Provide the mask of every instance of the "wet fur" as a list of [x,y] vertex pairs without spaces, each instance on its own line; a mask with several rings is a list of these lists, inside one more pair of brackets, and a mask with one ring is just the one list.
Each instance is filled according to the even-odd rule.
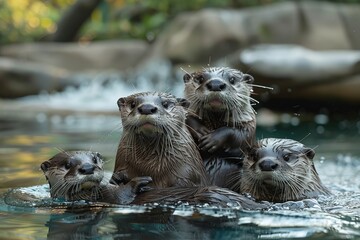
[[[245,74],[238,70],[224,67],[203,68],[205,69],[184,76],[185,88],[185,96],[190,102],[189,110],[190,114],[187,120],[192,135],[200,147],[203,160],[211,179],[211,183],[222,187],[226,187],[236,191],[236,188],[232,188],[234,182],[228,180],[228,175],[235,174],[241,169],[244,152],[255,143],[255,133],[256,127],[255,112],[252,107],[252,103],[257,101],[250,96],[252,92],[252,83],[253,79],[250,75]],[[227,87],[220,91],[210,91],[207,86],[212,80],[218,80],[225,84]],[[217,108],[208,104],[214,99],[220,99],[223,104]]]
[[[230,204],[247,209],[263,209],[269,207],[267,203],[256,203],[251,199],[226,189],[221,188],[214,186],[204,187],[200,186],[184,187],[176,187],[152,189],[146,187],[151,180],[149,177],[141,177],[135,178],[125,185],[114,185],[103,179],[102,159],[100,154],[92,152],[78,151],[76,152],[62,152],[41,164],[41,168],[49,183],[50,187],[51,197],[71,201],[79,200],[94,201],[98,201],[115,204],[141,204],[150,203],[177,204],[181,202],[192,204],[209,204],[226,207]],[[86,163],[92,162],[95,157],[97,163],[92,163],[97,166],[93,173],[89,174],[84,177],[77,171],[81,166]],[[93,185],[89,188],[82,188],[82,184],[89,181]],[[65,166],[72,161],[72,165],[67,170]]]
[[257,209],[265,209],[270,206],[267,202],[259,203],[248,197],[244,196],[225,188],[221,188],[216,186],[209,186],[207,187],[174,187],[159,189],[155,189],[151,191],[146,192],[142,194],[138,195],[133,203],[136,204],[152,203],[171,204],[177,204],[180,202],[192,204],[208,204],[225,207],[234,206],[243,207],[241,208],[254,210]]
[[[238,175],[238,182],[241,193],[249,193],[257,200],[261,200],[273,202],[283,202],[293,200],[299,200],[307,198],[314,198],[321,194],[330,194],[329,190],[322,184],[314,165],[313,160],[315,153],[313,150],[296,141],[289,139],[283,139],[267,138],[259,141],[258,145],[244,161],[242,173]],[[260,161],[267,160],[267,159],[279,165],[274,171],[264,172],[259,168]],[[264,181],[265,177],[268,180]]]
[[[115,169],[112,180],[116,182],[125,182],[129,179],[136,176],[150,176],[153,180],[153,185],[159,188],[174,186],[181,186],[208,185],[208,179],[198,149],[185,124],[187,103],[184,99],[179,100],[172,95],[166,93],[150,92],[135,94],[119,100],[119,106],[123,128],[123,134],[117,151]],[[143,115],[139,114],[138,109],[142,104],[149,104],[155,106],[158,110],[155,114]],[[145,122],[149,122],[154,125],[150,133],[144,133],[141,127]]]
[[[104,179],[103,162],[101,155],[95,152],[79,151],[75,151],[73,152],[62,152],[57,154],[48,160],[43,162],[40,166],[49,184],[51,197],[68,201],[84,200],[89,201],[101,201],[116,204],[130,204],[134,199],[136,194],[146,189],[146,185],[151,181],[151,178],[145,177],[132,179],[128,184],[114,185],[108,183],[108,179]],[[94,167],[94,170],[83,175],[79,170],[85,165]]]
[[[82,199],[95,200],[100,198],[101,191],[99,186],[104,176],[102,159],[95,154],[90,152],[61,152],[41,164],[41,167],[50,186],[50,193],[52,198],[62,198],[65,200],[80,200]],[[81,165],[72,166],[68,169],[65,167],[71,158],[78,158],[80,162],[88,161],[91,162],[94,157],[98,162],[94,165],[95,167],[94,174],[88,175],[81,175],[77,173],[78,167]],[[94,186],[85,189],[81,187],[86,182],[90,185]]]
[[[241,128],[248,122],[255,121],[255,112],[251,105],[251,102],[258,102],[250,97],[252,90],[252,86],[248,82],[247,74],[245,74],[238,70],[224,67],[214,67],[212,68],[205,68],[201,71],[190,74],[192,80],[185,82],[185,96],[190,102],[189,110],[201,119],[207,128],[214,129],[224,126],[239,128]],[[196,79],[205,74],[209,74],[212,78],[217,77],[226,80],[231,77],[235,77],[236,82],[234,85],[227,83],[226,91],[223,91],[218,94],[207,93],[203,83],[201,83]],[[222,114],[220,115],[221,119],[214,119],[214,114],[218,116],[218,115],[213,109],[209,109],[208,103],[210,98],[214,97],[214,95],[219,96],[224,102],[225,109],[221,110]]]

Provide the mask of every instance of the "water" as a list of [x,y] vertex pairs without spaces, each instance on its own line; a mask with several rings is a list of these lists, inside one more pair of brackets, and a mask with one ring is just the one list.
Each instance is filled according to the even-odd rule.
[[[68,208],[59,206],[55,208],[12,207],[0,201],[0,239],[104,239],[122,238],[133,239],[289,239],[353,239],[360,238],[360,136],[360,123],[355,119],[341,117],[337,119],[324,116],[315,116],[305,121],[305,117],[291,114],[282,114],[280,118],[280,123],[275,126],[258,128],[258,137],[280,137],[301,140],[305,145],[316,148],[315,161],[319,174],[325,185],[335,194],[330,197],[321,197],[315,207],[303,208],[298,203],[296,208],[283,206],[265,211],[246,211],[233,208],[218,208],[206,206],[137,206],[133,207],[123,206],[114,207],[77,203]],[[25,100],[19,104],[8,103],[0,113],[0,194],[4,193],[10,188],[27,187],[46,183],[39,166],[44,161],[61,150],[69,150],[76,149],[100,151],[107,160],[105,170],[112,171],[114,163],[114,158],[121,131],[120,119],[116,111],[116,98],[129,95],[129,88],[113,85],[113,92],[107,88],[112,99],[100,99],[96,89],[79,94],[76,90],[54,96],[43,95],[39,98]],[[88,106],[81,112],[74,112],[72,107],[84,105]],[[45,105],[45,109],[39,109],[37,104]]]

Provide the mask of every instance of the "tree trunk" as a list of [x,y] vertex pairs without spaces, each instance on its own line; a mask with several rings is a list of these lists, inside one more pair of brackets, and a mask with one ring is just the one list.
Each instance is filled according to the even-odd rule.
[[58,42],[70,42],[76,40],[77,35],[79,31],[86,21],[90,18],[92,13],[96,8],[103,0],[77,0],[74,4],[67,9],[64,13],[57,25],[57,29],[50,39],[51,41]]

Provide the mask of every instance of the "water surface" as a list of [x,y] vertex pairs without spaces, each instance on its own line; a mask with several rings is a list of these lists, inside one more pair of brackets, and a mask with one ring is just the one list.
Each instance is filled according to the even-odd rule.
[[[48,208],[12,207],[1,202],[0,207],[0,238],[23,239],[43,239],[47,237],[63,239],[77,238],[104,239],[111,238],[148,239],[223,239],[228,238],[297,239],[337,239],[360,238],[360,173],[359,124],[355,121],[349,121],[345,124],[337,122],[327,122],[321,130],[315,120],[294,125],[284,123],[271,127],[259,127],[257,137],[285,137],[301,140],[305,144],[316,149],[316,165],[322,181],[334,192],[334,197],[320,197],[319,202],[321,208],[310,208],[290,210],[286,208],[266,211],[246,211],[233,208],[223,209],[207,207],[174,206],[156,207],[121,207],[113,208],[93,206],[74,206],[70,208]],[[44,184],[45,180],[39,168],[40,163],[63,149],[67,150],[78,149],[100,151],[107,159],[106,169],[111,172],[121,128],[118,115],[47,115],[41,114],[34,118],[21,118],[8,115],[1,117],[0,154],[0,191],[4,192],[10,188],[23,187]]]

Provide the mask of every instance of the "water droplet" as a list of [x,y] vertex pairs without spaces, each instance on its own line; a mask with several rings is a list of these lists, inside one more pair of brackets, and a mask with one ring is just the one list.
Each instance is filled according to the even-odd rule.
[[40,113],[36,115],[36,119],[39,123],[43,123],[47,121],[47,115],[44,113]]
[[292,117],[291,120],[291,125],[296,126],[298,126],[300,123],[300,119],[297,117]]
[[55,115],[51,117],[51,123],[57,125],[55,124],[60,124],[62,120],[61,116],[57,115]]
[[280,118],[282,123],[290,123],[291,119],[291,116],[290,115],[285,113],[286,114],[282,114]]
[[345,121],[341,121],[339,124],[339,128],[342,129],[346,129],[347,128],[349,124],[348,125],[348,121],[344,120]]
[[323,125],[328,123],[329,119],[329,117],[327,115],[323,114],[319,114],[314,117],[314,121],[318,124],[319,124]]
[[322,126],[318,126],[316,129],[317,133],[319,134],[323,134],[325,132],[325,128]]

